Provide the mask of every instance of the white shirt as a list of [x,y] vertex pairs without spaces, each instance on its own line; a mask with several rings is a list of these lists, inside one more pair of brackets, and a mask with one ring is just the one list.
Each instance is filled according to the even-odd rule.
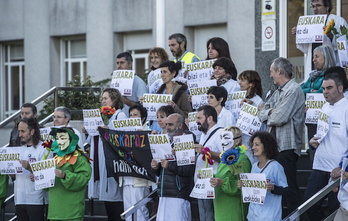
[[222,109],[219,115],[218,114],[217,125],[218,127],[222,127],[224,128],[228,126],[231,126],[236,125],[236,121],[234,117],[233,118],[233,114],[224,107],[222,107]]

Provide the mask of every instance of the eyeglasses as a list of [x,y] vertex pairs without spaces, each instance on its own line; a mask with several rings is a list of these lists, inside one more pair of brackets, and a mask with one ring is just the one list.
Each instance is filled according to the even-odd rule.
[[314,8],[319,8],[323,6],[325,6],[321,4],[317,4],[313,5],[313,4],[309,7]]
[[52,116],[53,119],[60,119],[65,118],[67,117],[57,116]]

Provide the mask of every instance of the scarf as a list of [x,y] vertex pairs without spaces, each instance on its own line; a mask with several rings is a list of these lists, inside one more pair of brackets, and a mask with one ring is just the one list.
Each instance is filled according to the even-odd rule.
[[231,79],[232,79],[232,76],[230,74],[226,74],[221,76],[217,79],[216,79],[214,75],[210,78],[213,80],[214,79],[218,80],[217,81],[217,86],[220,86],[224,84]]

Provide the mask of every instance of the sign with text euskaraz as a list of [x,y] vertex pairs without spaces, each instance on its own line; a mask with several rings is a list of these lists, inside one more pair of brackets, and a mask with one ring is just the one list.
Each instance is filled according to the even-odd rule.
[[119,176],[129,176],[147,179],[154,182],[155,180],[155,176],[152,172],[150,164],[152,159],[149,142],[147,135],[150,132],[142,131],[119,131],[99,128],[99,130],[103,144],[104,151],[105,157],[105,161],[107,172],[107,177],[114,177],[118,181]]

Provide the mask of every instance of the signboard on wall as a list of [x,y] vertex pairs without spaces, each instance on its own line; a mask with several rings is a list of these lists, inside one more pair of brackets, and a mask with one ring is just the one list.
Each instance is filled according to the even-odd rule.
[[275,20],[265,20],[263,21],[262,22],[262,51],[272,51],[276,50],[276,25]]

